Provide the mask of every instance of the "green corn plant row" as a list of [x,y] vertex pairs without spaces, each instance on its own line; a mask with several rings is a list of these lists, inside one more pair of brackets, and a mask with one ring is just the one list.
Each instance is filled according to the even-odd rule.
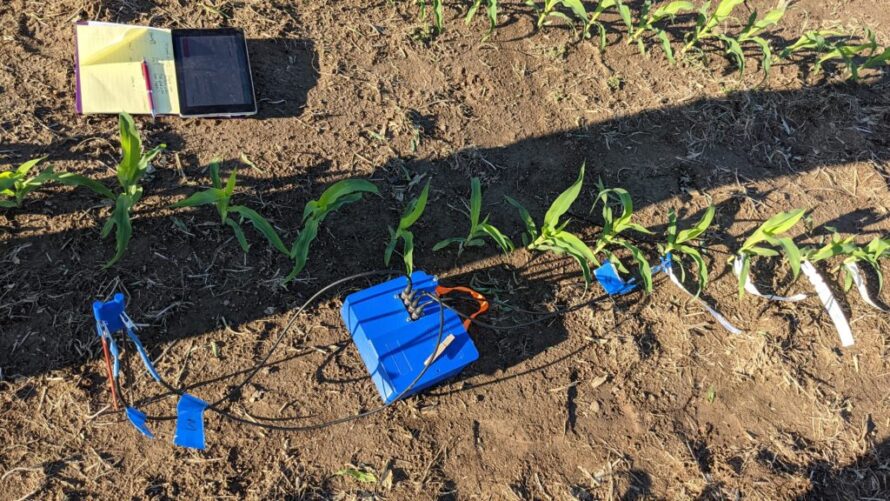
[[[683,55],[695,46],[705,50],[707,40],[717,40],[722,44],[725,55],[733,61],[740,75],[744,75],[747,59],[746,50],[750,45],[761,53],[760,67],[766,77],[777,59],[787,59],[797,53],[808,51],[818,57],[813,69],[818,73],[826,62],[837,60],[845,67],[851,80],[857,80],[861,69],[882,67],[890,63],[890,47],[879,48],[872,30],[866,30],[866,43],[851,43],[852,36],[833,30],[818,30],[807,32],[794,43],[775,53],[769,40],[762,34],[768,29],[778,24],[784,17],[787,7],[787,0],[778,0],[777,5],[762,17],[754,10],[737,33],[733,34],[721,27],[736,19],[733,14],[745,0],[719,0],[713,8],[714,1],[703,2],[697,11],[695,26],[684,38]],[[564,20],[574,27],[576,22],[581,24],[583,37],[590,38],[592,29],[597,27],[600,49],[606,47],[606,31],[599,18],[605,12],[613,9],[628,29],[628,43],[637,42],[642,53],[646,52],[645,36],[650,33],[658,40],[669,62],[675,64],[676,58],[670,37],[665,27],[668,21],[673,22],[679,13],[695,11],[695,4],[691,1],[675,0],[656,7],[653,0],[644,0],[636,17],[622,0],[600,0],[590,12],[589,4],[578,0],[525,0],[535,13],[537,27],[541,29],[552,19]],[[475,18],[484,5],[489,27],[484,39],[489,37],[496,28],[499,5],[497,0],[474,0],[469,7],[464,21],[468,24]],[[442,0],[415,0],[421,11],[421,18],[426,19],[428,6],[433,9],[435,33],[442,33],[444,20]]]
[[755,257],[778,257],[781,253],[773,248],[779,248],[788,260],[795,280],[799,276],[802,257],[802,253],[791,238],[785,234],[797,224],[804,215],[804,209],[796,209],[794,210],[780,213],[772,217],[755,230],[744,242],[742,246],[738,251],[736,256],[731,257],[730,261],[741,259],[741,271],[739,275],[739,297],[743,296],[750,269],[751,259]]
[[302,220],[302,228],[289,251],[284,251],[294,262],[292,270],[285,279],[285,283],[291,281],[305,268],[311,244],[317,237],[320,226],[327,216],[345,206],[360,201],[366,193],[379,195],[379,189],[369,181],[361,179],[345,179],[337,182],[326,189],[318,199],[308,202],[304,209]]
[[[215,205],[222,223],[230,227],[244,253],[248,253],[250,247],[241,225],[247,219],[266,239],[275,249],[288,256],[288,251],[278,234],[270,223],[258,213],[252,209],[241,205],[232,205],[231,201],[236,185],[237,169],[233,169],[224,185],[219,175],[220,164],[218,160],[214,160],[209,167],[212,187],[204,191],[198,192],[179,202],[173,204],[173,208],[192,207],[204,205]],[[239,222],[229,217],[229,213],[239,214]]]
[[469,204],[470,231],[466,237],[455,237],[446,239],[439,242],[433,247],[433,251],[441,250],[453,244],[458,244],[458,257],[466,247],[476,247],[484,245],[484,237],[490,237],[506,255],[514,250],[513,242],[488,221],[490,216],[486,216],[480,223],[482,199],[480,179],[474,176],[471,180],[471,194]]
[[409,277],[413,271],[414,234],[410,231],[411,226],[420,218],[424,211],[427,203],[429,193],[430,183],[429,180],[418,197],[410,201],[395,230],[389,227],[390,239],[384,254],[384,262],[386,266],[389,266],[393,252],[400,240],[403,242],[402,254],[406,272]]

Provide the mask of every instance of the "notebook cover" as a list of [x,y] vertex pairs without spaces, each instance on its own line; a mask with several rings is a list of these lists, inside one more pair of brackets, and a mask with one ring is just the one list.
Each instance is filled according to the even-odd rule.
[[75,48],[74,65],[75,83],[76,87],[75,92],[75,105],[76,113],[82,114],[81,88],[80,75],[79,59],[77,37],[77,25],[86,25],[89,21],[82,20],[75,22],[74,33],[74,41]]

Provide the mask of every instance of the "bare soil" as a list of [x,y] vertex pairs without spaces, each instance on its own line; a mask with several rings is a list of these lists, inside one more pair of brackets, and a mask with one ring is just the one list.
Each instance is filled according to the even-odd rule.
[[[755,226],[777,211],[810,207],[812,226],[825,225],[868,239],[890,231],[890,81],[872,72],[858,85],[843,83],[834,71],[812,76],[804,64],[779,63],[766,83],[753,66],[742,80],[716,48],[670,66],[656,48],[646,57],[618,39],[619,21],[608,16],[609,44],[604,53],[560,26],[538,32],[523,2],[505,2],[501,29],[485,43],[483,22],[465,27],[457,10],[447,9],[447,32],[428,40],[410,2],[79,0],[75,2],[12,0],[0,4],[0,163],[6,167],[43,154],[57,168],[112,182],[117,155],[116,117],[74,114],[73,21],[88,19],[179,27],[242,26],[248,36],[260,107],[257,118],[232,120],[138,119],[146,144],[166,143],[134,219],[134,240],[120,264],[103,270],[114,246],[98,234],[111,209],[86,191],[53,186],[33,195],[22,208],[0,212],[0,491],[4,499],[332,498],[447,499],[890,499],[889,322],[852,293],[843,296],[855,330],[856,346],[845,350],[817,300],[782,305],[738,294],[725,260]],[[571,227],[591,241],[598,220],[588,213],[597,180],[632,192],[641,223],[662,231],[671,207],[687,222],[712,202],[719,208],[715,228],[707,235],[712,282],[704,297],[747,332],[731,336],[696,304],[662,279],[651,296],[635,294],[596,304],[543,324],[504,331],[471,329],[482,358],[457,379],[365,419],[308,433],[271,432],[233,423],[208,412],[205,453],[172,446],[173,422],[150,423],[160,440],[145,440],[111,406],[89,303],[122,290],[160,372],[201,398],[214,401],[237,380],[226,376],[248,368],[265,352],[296,306],[325,284],[348,275],[381,268],[388,230],[421,179],[432,178],[431,206],[416,227],[416,267],[439,275],[444,283],[474,285],[499,303],[486,321],[507,324],[531,319],[517,309],[548,310],[591,298],[572,260],[520,251],[505,258],[493,248],[432,252],[435,242],[467,231],[462,209],[472,175],[483,178],[486,211],[507,234],[519,236],[520,222],[502,195],[518,198],[539,218],[586,161],[589,175]],[[338,317],[342,294],[371,284],[360,281],[323,297],[230,408],[238,416],[303,417],[289,423],[307,424],[374,408],[380,401]],[[208,183],[207,165],[217,156],[241,170],[237,202],[262,211],[291,242],[297,233],[303,205],[336,180],[358,176],[376,181],[383,193],[328,217],[300,280],[282,288],[290,264],[249,230],[253,247],[246,257],[212,209],[174,210],[169,205]],[[887,5],[865,0],[800,0],[776,32],[777,43],[819,26],[873,27],[883,43],[890,41]],[[129,397],[144,400],[163,393],[128,352],[124,384]],[[762,286],[783,292],[807,289],[767,262],[756,274]],[[378,483],[363,483],[337,472],[351,465],[376,473]],[[167,397],[141,407],[150,414],[172,414],[176,399]],[[799,242],[815,242],[819,235],[801,230]],[[258,169],[238,163],[243,152]]]

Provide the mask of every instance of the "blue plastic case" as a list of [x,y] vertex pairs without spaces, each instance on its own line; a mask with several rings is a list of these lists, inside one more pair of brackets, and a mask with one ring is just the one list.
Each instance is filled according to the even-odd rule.
[[[424,363],[433,353],[439,333],[440,321],[439,303],[428,298],[421,298],[420,304],[427,303],[420,318],[413,322],[399,295],[406,287],[408,278],[400,277],[346,296],[341,312],[344,322],[379,393],[386,404],[392,403],[410,384],[424,368]],[[468,365],[478,359],[478,352],[457,314],[445,307],[442,341],[452,334],[455,339],[433,360],[429,369],[423,376],[403,397],[411,395],[437,384],[456,375]],[[421,271],[412,273],[413,288],[417,293],[426,292],[434,295],[438,279]]]

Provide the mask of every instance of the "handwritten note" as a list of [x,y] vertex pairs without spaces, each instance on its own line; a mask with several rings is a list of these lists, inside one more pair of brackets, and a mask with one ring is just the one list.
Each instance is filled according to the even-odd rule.
[[179,114],[179,107],[171,30],[109,23],[92,22],[76,26],[81,100],[82,113],[115,113],[123,111],[133,114],[149,114],[151,110],[142,71],[142,60],[147,62],[152,83],[154,105],[157,114]]

